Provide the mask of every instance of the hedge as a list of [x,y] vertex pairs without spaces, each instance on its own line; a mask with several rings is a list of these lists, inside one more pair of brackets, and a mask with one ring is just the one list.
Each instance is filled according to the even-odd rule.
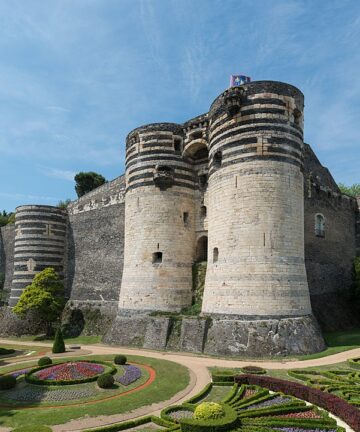
[[38,361],[38,366],[42,367],[47,366],[52,364],[52,361],[50,357],[44,356],[46,357],[41,357]]
[[253,375],[240,375],[235,377],[235,381],[240,384],[245,384],[258,385],[267,388],[273,391],[280,391],[286,394],[305,400],[326,410],[339,417],[346,423],[356,431],[360,430],[360,410],[354,406],[351,405],[344,400],[336,396],[307,386],[302,384],[267,376]]
[[25,426],[12,429],[12,432],[52,432],[52,430],[51,428],[46,426],[35,425],[33,426]]
[[15,349],[9,349],[1,347],[0,348],[0,356],[3,356],[13,354],[15,353]]
[[351,367],[356,369],[360,369],[360,358],[355,358],[353,359],[349,359],[348,362]]
[[187,403],[190,403],[195,404],[200,401],[207,396],[210,392],[213,386],[213,383],[208,383],[200,392],[188,400],[187,399]]
[[[51,386],[57,386],[78,384],[96,381],[101,374],[86,378],[82,379],[66,380],[52,381],[54,380],[43,380],[36,378],[33,374],[43,369],[50,367],[50,365],[46,365],[48,366],[39,367],[32,369],[25,374],[25,381],[32,384]],[[110,371],[105,373],[115,374],[117,371],[117,367],[113,366],[106,362],[93,360],[78,360],[84,362],[100,364],[109,367]]]
[[0,390],[6,390],[11,389],[15,387],[17,382],[16,377],[15,377],[11,375],[2,375],[4,376],[0,376]]
[[225,415],[219,419],[207,420],[181,419],[180,424],[182,432],[226,432],[234,428],[239,424],[239,420],[236,411],[228,405],[222,405]]
[[169,414],[173,412],[181,411],[186,410],[193,411],[195,410],[195,406],[188,403],[184,403],[183,405],[174,405],[163,409],[160,414],[161,418],[167,422],[171,423],[173,426],[173,423],[179,423],[181,419],[173,419]]
[[146,416],[138,419],[132,420],[111,425],[91,429],[87,429],[82,432],[116,432],[125,430],[146,424],[146,423],[150,423],[154,419],[150,416]]
[[213,372],[211,374],[213,383],[226,382],[234,383],[235,374],[225,374]]

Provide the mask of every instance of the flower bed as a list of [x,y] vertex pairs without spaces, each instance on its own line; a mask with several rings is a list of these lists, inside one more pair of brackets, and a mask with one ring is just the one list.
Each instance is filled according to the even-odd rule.
[[102,374],[105,372],[113,374],[116,373],[116,368],[104,362],[86,361],[77,361],[73,362],[68,362],[36,368],[25,374],[25,380],[30,383],[34,384],[51,385],[63,385],[76,384],[94,381]]
[[124,368],[125,372],[123,375],[119,376],[115,376],[115,380],[121,384],[125,386],[127,386],[133,383],[142,377],[141,369],[136,366],[132,365],[123,365],[122,367]]

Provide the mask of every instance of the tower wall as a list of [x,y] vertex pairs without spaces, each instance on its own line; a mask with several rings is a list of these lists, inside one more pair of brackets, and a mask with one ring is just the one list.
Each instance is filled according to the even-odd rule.
[[124,268],[121,287],[119,305],[120,312],[131,311],[178,311],[191,304],[192,290],[191,268],[194,257],[195,218],[194,209],[194,178],[191,165],[182,159],[183,133],[181,126],[169,123],[145,126],[137,129],[128,135],[126,159],[125,233]]
[[24,288],[31,283],[35,275],[47,267],[53,267],[62,277],[64,270],[64,263],[66,228],[67,220],[66,211],[57,207],[37,205],[27,205],[16,208],[15,225],[14,271],[10,296],[9,305],[14,306],[17,302]]
[[209,256],[202,311],[206,314],[234,315],[244,317],[287,317],[309,315],[311,310],[304,260],[304,220],[303,197],[303,135],[302,131],[303,95],[298,89],[287,84],[268,81],[259,81],[228,90],[217,98],[210,109],[210,164],[208,194],[209,198]]

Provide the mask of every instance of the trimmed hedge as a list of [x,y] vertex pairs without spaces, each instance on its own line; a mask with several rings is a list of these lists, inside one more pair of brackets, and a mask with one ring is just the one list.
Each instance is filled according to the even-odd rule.
[[[32,374],[46,368],[51,366],[49,365],[46,366],[38,367],[30,370],[29,372],[25,374],[25,381],[32,384],[51,386],[57,386],[78,384],[96,381],[100,375],[95,375],[95,376],[82,379],[53,381],[51,380],[43,380],[39,379]],[[109,374],[114,375],[117,371],[116,367],[108,363],[103,361],[91,360],[79,360],[79,362],[83,361],[83,362],[100,364],[106,366],[110,368]],[[60,362],[56,364],[61,364]]]
[[225,374],[213,372],[212,373],[211,372],[213,384],[214,383],[218,384],[219,382],[234,383],[235,374]]
[[60,327],[59,327],[56,332],[53,344],[52,351],[54,353],[63,353],[66,351],[62,331]]
[[353,359],[349,359],[348,362],[350,366],[351,367],[356,369],[360,369],[360,358],[355,358]]
[[195,406],[191,404],[187,403],[182,404],[184,405],[173,405],[165,408],[161,411],[160,415],[160,419],[161,421],[165,420],[165,422],[169,424],[167,425],[159,424],[157,425],[168,427],[168,425],[174,426],[173,425],[174,423],[178,423],[182,420],[180,419],[176,419],[171,417],[169,414],[175,412],[185,410],[193,411],[195,410]]
[[153,421],[153,418],[150,416],[146,416],[148,417],[144,417],[137,419],[119,423],[107,426],[100,427],[91,429],[87,429],[82,432],[116,432],[125,430],[139,426],[149,423]]
[[11,375],[3,375],[5,376],[0,376],[0,390],[7,390],[15,387],[17,382],[16,377],[15,377]]
[[249,365],[250,366],[245,366],[241,368],[241,371],[246,374],[264,374],[267,372],[266,369],[265,369],[261,367]]
[[213,383],[208,383],[200,392],[188,400],[187,399],[187,403],[195,404],[197,403],[206,397],[210,392],[213,386]]
[[124,355],[116,355],[114,358],[114,363],[118,365],[122,365],[126,364],[127,360],[127,357]]
[[100,388],[105,389],[107,389],[113,387],[115,381],[113,375],[112,375],[109,373],[104,373],[97,378],[97,384]]
[[181,419],[180,422],[181,432],[226,432],[232,429],[237,427],[240,423],[236,412],[233,408],[228,405],[222,405],[224,412],[224,416],[220,418],[216,419],[199,420],[195,419]]
[[44,426],[35,425],[33,426],[25,426],[12,429],[12,432],[52,432],[52,430],[50,427]]
[[38,361],[38,366],[42,367],[45,366],[51,365],[53,363],[50,357],[44,356],[45,357],[41,357]]
[[306,386],[302,384],[267,376],[251,375],[240,375],[235,377],[235,381],[239,384],[243,384],[258,385],[267,388],[273,391],[280,391],[286,394],[305,400],[326,410],[339,417],[346,423],[356,431],[360,430],[360,410],[354,406],[351,405],[344,400],[334,395]]
[[0,356],[3,356],[13,354],[15,353],[15,349],[9,349],[1,347],[0,348]]

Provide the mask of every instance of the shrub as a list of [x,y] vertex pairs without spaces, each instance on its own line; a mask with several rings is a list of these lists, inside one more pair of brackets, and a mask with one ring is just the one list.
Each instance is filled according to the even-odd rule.
[[7,355],[15,353],[15,350],[13,349],[9,349],[0,347],[0,356]]
[[52,362],[51,358],[50,358],[46,356],[42,357],[38,360],[38,366],[44,366],[51,365],[52,363]]
[[260,367],[256,366],[248,365],[250,366],[245,366],[240,370],[244,373],[251,374],[265,374],[266,372],[266,370]]
[[127,360],[127,357],[124,355],[116,355],[114,358],[114,363],[118,365],[122,365],[126,364]]
[[228,405],[221,406],[224,412],[223,416],[215,419],[200,419],[190,418],[192,419],[185,418],[180,420],[181,430],[183,432],[227,432],[230,430],[234,430],[238,426],[239,422],[236,411]]
[[52,350],[53,353],[61,353],[65,352],[65,345],[62,333],[61,328],[59,327],[56,332]]
[[15,387],[16,383],[17,382],[15,377],[11,375],[5,375],[0,377],[0,390],[6,390]]
[[33,426],[25,426],[12,429],[12,432],[51,432],[52,430],[52,429],[46,426],[43,426],[35,425]]
[[220,404],[213,402],[204,402],[199,405],[196,408],[194,412],[194,419],[201,420],[217,419],[223,417],[225,413],[223,408]]
[[97,380],[97,385],[101,388],[106,389],[111,388],[114,384],[114,378],[110,373],[107,373],[100,375]]

